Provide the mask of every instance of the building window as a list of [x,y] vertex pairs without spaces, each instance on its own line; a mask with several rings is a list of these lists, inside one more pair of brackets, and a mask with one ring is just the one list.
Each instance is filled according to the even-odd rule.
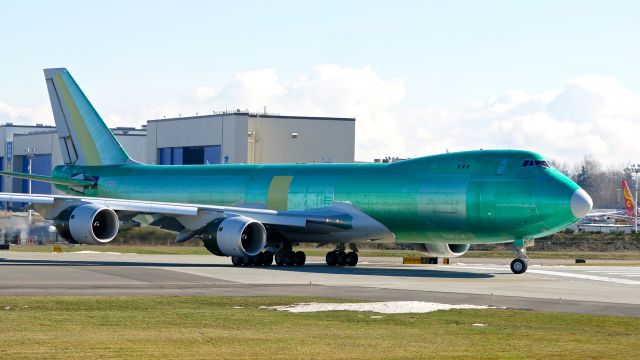
[[221,145],[212,145],[210,146],[188,147],[176,147],[158,148],[157,153],[157,163],[161,165],[168,165],[211,164],[221,164]]
[[159,148],[157,151],[157,163],[161,165],[170,165],[171,163],[171,148]]
[[221,146],[219,145],[214,145],[212,146],[208,146],[204,147],[204,163],[207,164],[220,164],[221,162]]

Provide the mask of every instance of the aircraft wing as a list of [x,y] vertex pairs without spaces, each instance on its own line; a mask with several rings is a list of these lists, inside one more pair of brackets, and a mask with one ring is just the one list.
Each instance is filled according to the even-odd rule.
[[107,198],[99,198],[68,195],[46,195],[6,193],[0,193],[0,201],[30,203],[32,208],[46,219],[53,219],[67,209],[84,204],[91,204],[111,209],[116,212],[121,220],[130,219],[140,214],[153,215],[155,220],[149,224],[178,232],[176,242],[182,242],[198,235],[198,231],[204,228],[215,219],[239,216],[245,216],[261,223],[268,228],[276,229],[293,241],[302,242],[345,242],[369,240],[393,240],[393,234],[383,225],[349,203],[336,202],[330,207],[300,211],[280,211],[251,207],[242,207],[163,202]]

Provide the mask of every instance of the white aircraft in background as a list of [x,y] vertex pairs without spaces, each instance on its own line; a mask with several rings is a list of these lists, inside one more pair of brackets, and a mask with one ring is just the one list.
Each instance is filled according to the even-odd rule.
[[638,210],[630,189],[626,180],[622,178],[622,185],[625,208],[617,210],[600,212],[594,212],[588,213],[578,225],[578,227],[615,228],[629,228],[634,226]]

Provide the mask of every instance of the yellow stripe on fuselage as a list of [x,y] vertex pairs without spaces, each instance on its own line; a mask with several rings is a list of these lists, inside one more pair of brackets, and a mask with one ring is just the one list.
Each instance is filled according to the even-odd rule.
[[289,188],[293,178],[292,176],[274,176],[271,181],[268,192],[267,205],[267,209],[278,210],[288,210],[288,196]]

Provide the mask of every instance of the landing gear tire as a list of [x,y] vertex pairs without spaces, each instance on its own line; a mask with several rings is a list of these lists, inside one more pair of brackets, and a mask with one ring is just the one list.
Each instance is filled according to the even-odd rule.
[[275,256],[275,261],[277,266],[284,266],[285,264],[285,258],[281,252],[277,252]]
[[346,252],[342,251],[338,251],[337,255],[336,256],[336,264],[339,266],[345,266],[347,262],[347,256]]
[[335,251],[331,251],[327,253],[325,259],[328,266],[336,266],[337,262],[337,252]]
[[527,268],[528,268],[527,263],[525,260],[521,259],[514,259],[511,263],[510,267],[512,272],[515,274],[521,274],[525,272],[526,272]]
[[262,266],[271,266],[273,262],[274,258],[273,254],[267,250],[259,255],[260,257],[260,262]]
[[252,266],[255,264],[254,257],[248,256],[245,256],[241,257],[242,261],[241,259],[242,266],[247,266],[245,267]]
[[514,242],[514,246],[516,254],[515,259],[511,263],[511,269],[514,274],[521,274],[527,271],[528,266],[527,265],[529,259],[526,253],[526,247],[535,245],[533,239],[516,239]]
[[290,266],[295,265],[295,260],[296,260],[295,256],[295,252],[291,251],[288,251],[284,257],[284,261],[285,265]]
[[234,266],[241,266],[242,264],[242,258],[237,256],[233,256],[231,257],[231,261],[233,265]]
[[302,266],[305,264],[306,260],[306,254],[302,251],[296,251],[294,255],[294,261],[296,266]]
[[348,252],[346,256],[346,265],[349,266],[356,266],[358,262],[358,256],[356,252]]

